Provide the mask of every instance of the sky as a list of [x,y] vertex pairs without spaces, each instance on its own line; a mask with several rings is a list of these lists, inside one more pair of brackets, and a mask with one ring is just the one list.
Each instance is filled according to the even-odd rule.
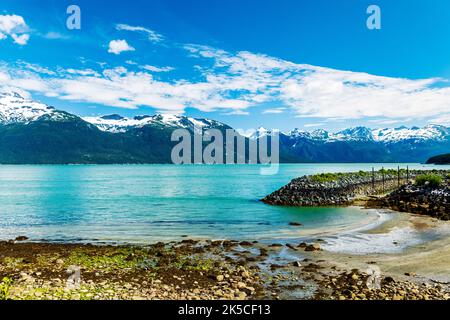
[[[71,1],[59,0],[2,0],[0,6],[0,91],[17,91],[26,96],[82,116],[117,114],[128,116],[161,113],[178,114],[215,119],[241,129],[264,127],[285,130],[296,128],[307,130],[322,128],[332,131],[361,125],[377,128],[435,124],[450,125],[450,0],[420,0],[334,0],[188,0]],[[372,30],[367,27],[369,5],[379,6],[381,28]],[[77,5],[80,9],[80,29],[69,29],[67,7]]]

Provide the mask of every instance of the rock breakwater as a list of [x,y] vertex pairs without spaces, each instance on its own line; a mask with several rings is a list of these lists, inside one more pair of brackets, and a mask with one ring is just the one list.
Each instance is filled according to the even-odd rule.
[[351,205],[356,199],[373,195],[381,195],[395,190],[413,180],[417,176],[425,173],[436,172],[441,175],[445,175],[449,173],[444,170],[438,171],[408,170],[379,170],[381,171],[369,172],[364,171],[349,173],[333,173],[304,176],[294,179],[285,186],[262,199],[263,202],[272,205],[295,206],[334,206]]
[[426,186],[420,186],[413,184],[404,185],[397,190],[382,198],[369,200],[367,204],[368,207],[375,207],[388,208],[397,211],[426,215],[443,220],[450,220],[450,189],[447,178],[447,182],[441,186],[437,187]]

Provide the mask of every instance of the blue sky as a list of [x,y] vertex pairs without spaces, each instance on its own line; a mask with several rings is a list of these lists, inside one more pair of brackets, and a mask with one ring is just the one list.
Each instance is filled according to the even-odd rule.
[[[66,1],[2,0],[0,7],[0,88],[20,90],[36,99],[82,116],[116,113],[128,116],[158,113],[178,113],[221,120],[237,128],[247,129],[262,126],[287,130],[297,127],[308,131],[319,127],[334,130],[349,126],[392,127],[403,125],[450,124],[450,61],[450,2],[445,0],[423,1],[413,0],[381,1],[377,0],[315,1],[224,0],[80,1]],[[66,26],[66,7],[76,3],[81,9],[81,30],[68,30]],[[370,30],[366,27],[367,7],[376,3],[381,9],[381,30]]]

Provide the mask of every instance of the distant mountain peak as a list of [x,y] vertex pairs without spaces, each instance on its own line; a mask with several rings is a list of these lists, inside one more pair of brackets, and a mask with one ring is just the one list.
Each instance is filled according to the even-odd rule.
[[316,129],[311,132],[310,133],[311,138],[317,140],[326,140],[328,139],[330,135],[329,132],[323,129]]
[[271,133],[271,131],[262,126],[261,125],[258,129],[254,130],[254,132],[247,137],[254,140],[255,140],[263,137]]
[[370,141],[374,139],[373,134],[371,129],[363,126],[356,126],[358,127],[353,127],[342,130],[333,135],[333,138],[337,140],[341,140],[362,141]]

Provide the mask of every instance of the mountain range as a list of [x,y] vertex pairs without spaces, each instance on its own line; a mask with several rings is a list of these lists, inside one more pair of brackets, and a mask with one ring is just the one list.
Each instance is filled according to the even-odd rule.
[[[23,97],[17,93],[0,93],[0,164],[43,164],[96,163],[100,164],[113,163],[171,163],[171,150],[176,143],[170,140],[173,129],[184,128],[191,131],[195,128],[227,130],[232,127],[218,121],[174,115],[137,116],[133,118],[127,118],[116,114],[97,117],[81,117]],[[321,129],[309,132],[297,129],[287,132],[279,132],[280,140],[280,162],[424,162],[434,155],[448,153],[450,149],[450,127],[438,125],[428,125],[424,127],[372,129],[365,127],[350,128],[334,133]],[[245,140],[262,138],[272,131],[261,127],[250,135],[245,136]]]

